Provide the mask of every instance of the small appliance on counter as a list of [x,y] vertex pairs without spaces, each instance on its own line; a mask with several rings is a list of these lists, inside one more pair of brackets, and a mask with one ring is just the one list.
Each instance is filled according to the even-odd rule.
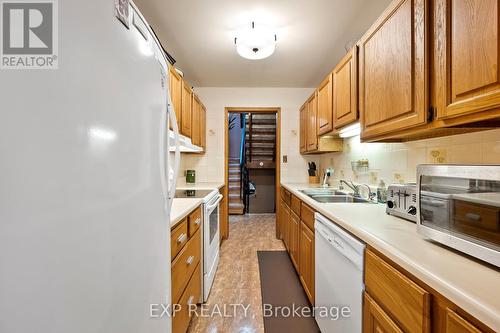
[[196,180],[195,174],[195,170],[186,170],[186,183],[190,184],[194,184]]
[[500,165],[418,165],[417,170],[419,209],[417,224],[418,233],[430,239],[460,251],[494,265],[500,268]]
[[417,221],[418,206],[417,205],[417,189],[415,183],[408,183],[406,184],[393,184],[389,185],[387,192],[386,213],[390,215],[396,216],[413,222]]

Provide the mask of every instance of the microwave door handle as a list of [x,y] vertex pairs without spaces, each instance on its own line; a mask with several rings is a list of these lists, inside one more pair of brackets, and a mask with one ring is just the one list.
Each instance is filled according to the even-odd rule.
[[421,199],[421,203],[427,205],[435,207],[444,207],[446,204],[440,201],[434,200],[429,200]]
[[217,198],[213,204],[209,205],[207,205],[207,210],[210,211],[219,204],[223,197],[222,193],[221,195],[220,193],[217,197]]

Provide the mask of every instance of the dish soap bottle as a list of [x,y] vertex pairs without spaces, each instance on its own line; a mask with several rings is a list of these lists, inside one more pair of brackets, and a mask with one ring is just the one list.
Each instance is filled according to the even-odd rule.
[[380,180],[380,181],[377,188],[377,199],[378,203],[386,203],[387,201],[387,189],[384,181],[382,180]]

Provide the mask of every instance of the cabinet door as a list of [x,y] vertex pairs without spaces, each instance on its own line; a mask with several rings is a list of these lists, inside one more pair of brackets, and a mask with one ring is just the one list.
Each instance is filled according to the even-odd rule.
[[307,151],[307,116],[308,118],[307,111],[307,102],[301,107],[300,112],[300,153],[303,153]]
[[446,318],[446,333],[480,333],[481,331],[476,328],[466,320],[450,309],[447,309]]
[[192,133],[191,131],[192,99],[192,91],[190,85],[186,81],[182,80],[182,105],[181,126],[180,130],[182,134],[190,138]]
[[489,110],[500,107],[500,75],[498,65],[500,55],[499,34],[499,0],[465,0],[459,1],[437,0],[434,15],[435,23],[434,49],[435,57],[434,62],[436,70],[436,105],[438,118],[447,118]]
[[357,101],[358,97],[357,84],[357,47],[354,47],[340,62],[335,68],[333,72],[333,116],[334,128],[339,129],[356,121],[358,117],[358,105]]
[[180,131],[181,122],[182,92],[182,79],[180,75],[176,72],[173,66],[169,66],[169,83],[170,95],[177,120],[177,123]]
[[307,104],[307,131],[306,129],[307,139],[306,141],[307,145],[307,151],[313,151],[317,150],[318,146],[317,127],[317,102],[316,93],[314,93],[308,101]]
[[199,108],[200,116],[200,145],[203,149],[203,151],[206,151],[206,109],[202,102],[200,100],[200,110]]
[[191,138],[193,144],[199,146],[201,146],[201,116],[201,107],[199,99],[197,95],[193,93],[192,105]]
[[318,135],[322,135],[332,131],[333,129],[333,114],[332,91],[333,87],[332,80],[332,74],[329,74],[318,87],[317,100],[317,131]]
[[427,73],[428,69],[426,47],[427,40],[426,33],[426,28],[428,0],[394,0],[389,7],[363,37],[359,43],[360,52],[359,73],[359,99],[360,116],[362,128],[362,138],[366,139],[389,134],[427,123],[428,97],[428,84]]
[[363,332],[366,333],[404,333],[391,319],[375,301],[364,291],[364,299],[363,322]]
[[285,203],[283,211],[283,226],[282,224],[283,230],[283,239],[286,247],[289,252],[290,250],[290,209]]
[[314,305],[314,300],[315,284],[314,286],[315,276],[314,272],[315,270],[315,242],[314,233],[308,228],[304,222],[301,222],[300,225],[299,248],[299,272],[301,282],[308,297],[312,305]]
[[290,251],[289,251],[292,262],[297,271],[299,266],[298,265],[299,253],[298,249],[299,245],[299,238],[300,218],[294,213],[296,212],[291,211],[290,220],[290,225],[291,229],[290,234]]

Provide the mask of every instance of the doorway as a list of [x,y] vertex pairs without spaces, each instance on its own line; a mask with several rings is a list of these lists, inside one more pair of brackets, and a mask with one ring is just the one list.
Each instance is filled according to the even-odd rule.
[[[275,214],[277,210],[276,204],[279,192],[280,176],[280,149],[281,127],[280,108],[274,107],[264,108],[226,107],[225,112],[225,152],[224,156],[225,162],[225,194],[228,199],[228,211],[230,215],[259,214],[266,213]],[[230,230],[226,229],[228,235]]]

